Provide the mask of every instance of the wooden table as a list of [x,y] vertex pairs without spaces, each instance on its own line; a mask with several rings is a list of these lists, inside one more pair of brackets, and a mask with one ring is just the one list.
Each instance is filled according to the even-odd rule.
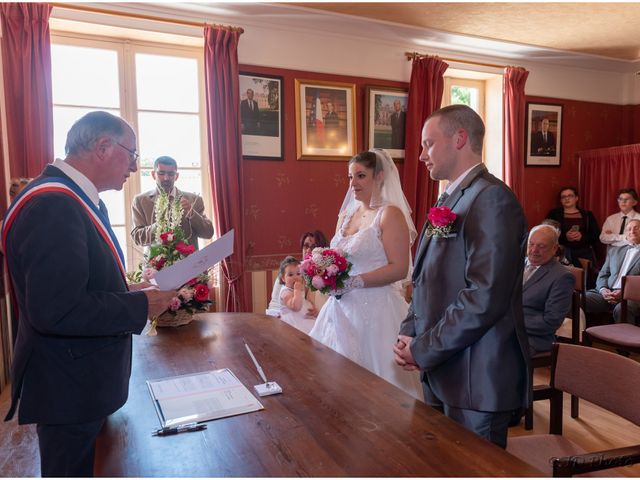
[[[97,476],[120,477],[208,477],[367,476],[417,476],[432,477],[455,476],[542,476],[540,472],[467,430],[393,386],[276,318],[255,314],[212,313],[203,315],[189,325],[173,329],[161,329],[157,337],[135,337],[129,400],[125,406],[110,417],[98,441],[95,472]],[[261,398],[265,410],[208,422],[208,430],[165,437],[152,437],[150,433],[160,425],[146,386],[145,380],[228,367],[250,389],[261,381],[243,345],[243,337],[248,342],[269,378],[278,382],[284,394]],[[0,476],[29,476],[40,474],[33,426],[19,427],[13,422],[0,425]],[[8,392],[3,392],[0,407],[3,415],[8,405]]]

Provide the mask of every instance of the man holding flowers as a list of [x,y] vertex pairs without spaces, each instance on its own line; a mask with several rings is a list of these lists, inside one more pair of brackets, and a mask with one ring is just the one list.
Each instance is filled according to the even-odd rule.
[[178,203],[180,207],[176,214],[180,216],[180,227],[184,233],[186,242],[198,249],[198,238],[208,239],[212,237],[214,232],[213,225],[204,212],[204,204],[202,199],[199,195],[179,190],[174,185],[179,176],[176,160],[168,156],[160,156],[154,162],[154,168],[151,174],[157,185],[156,189],[139,194],[134,199],[132,209],[134,227],[131,233],[132,238],[138,246],[150,246],[155,240],[154,235],[158,229],[156,223],[158,217],[154,207],[161,192],[165,192],[169,199],[169,204]]
[[451,105],[435,112],[427,119],[423,128],[421,161],[425,163],[433,180],[449,180],[445,196],[430,213],[416,254],[413,278],[413,296],[410,310],[402,324],[394,350],[397,364],[407,370],[422,369],[425,398],[431,405],[442,405],[445,414],[481,436],[504,448],[506,444],[507,427],[513,410],[527,405],[529,388],[527,379],[528,347],[522,312],[522,261],[526,239],[526,227],[522,209],[512,192],[482,166],[483,121],[472,109],[464,105]]
[[37,423],[42,476],[69,477],[87,477],[93,475],[95,440],[107,416],[119,409],[127,400],[131,363],[132,333],[141,333],[148,319],[166,310],[174,293],[150,289],[148,284],[126,285],[122,252],[110,225],[104,204],[97,193],[108,190],[121,190],[129,175],[137,170],[136,136],[130,126],[120,118],[105,112],[90,112],[77,121],[68,132],[65,148],[67,157],[50,165],[17,196],[6,214],[3,229],[3,243],[16,311],[19,316],[12,368],[12,404],[5,420],[12,419],[19,402],[19,424]]

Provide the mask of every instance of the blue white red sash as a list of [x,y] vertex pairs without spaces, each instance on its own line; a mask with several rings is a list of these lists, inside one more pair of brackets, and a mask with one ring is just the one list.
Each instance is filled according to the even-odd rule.
[[68,195],[79,203],[83,208],[93,223],[97,231],[111,251],[118,265],[126,285],[124,262],[124,256],[114,233],[107,218],[79,187],[68,178],[42,176],[29,183],[10,206],[5,216],[2,232],[2,242],[3,250],[7,255],[7,235],[14,221],[24,205],[37,195],[45,193],[60,193]]

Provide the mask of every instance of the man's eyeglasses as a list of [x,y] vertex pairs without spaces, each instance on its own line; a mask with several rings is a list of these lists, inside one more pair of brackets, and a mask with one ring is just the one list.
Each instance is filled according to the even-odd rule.
[[175,171],[171,171],[157,170],[156,173],[156,175],[170,178],[174,178],[177,174],[177,172]]
[[124,149],[128,152],[130,156],[130,160],[132,163],[136,163],[139,159],[139,154],[135,151],[137,150],[132,150],[127,147],[116,141],[115,143]]
[[634,200],[632,197],[618,197],[617,201],[622,203],[625,202],[630,202]]

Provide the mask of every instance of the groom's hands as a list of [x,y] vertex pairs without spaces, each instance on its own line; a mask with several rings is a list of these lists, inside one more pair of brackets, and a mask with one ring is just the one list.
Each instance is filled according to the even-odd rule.
[[410,348],[412,337],[402,335],[398,335],[397,342],[393,347],[395,362],[405,370],[408,371],[412,371],[419,370],[419,367],[413,358]]

